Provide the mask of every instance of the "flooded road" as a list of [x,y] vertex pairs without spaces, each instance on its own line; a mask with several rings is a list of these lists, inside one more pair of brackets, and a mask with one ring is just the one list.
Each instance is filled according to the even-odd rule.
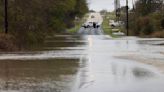
[[[164,43],[164,39],[154,38],[147,38],[127,37],[113,38],[107,35],[103,35],[103,30],[100,28],[95,28],[92,27],[88,28],[82,28],[78,31],[77,35],[56,35],[47,37],[43,48],[37,51],[22,52],[0,53],[0,92],[164,92],[164,87],[163,89],[164,81],[164,47],[162,44]],[[101,14],[95,13],[95,19],[89,17],[88,21],[97,21],[102,22]]]
[[[133,37],[111,38],[110,36],[104,35],[55,35],[52,37],[48,37],[45,43],[45,47],[40,51],[26,52],[2,53],[1,51],[0,58],[0,91],[3,92],[164,92],[163,84],[164,86],[164,76],[162,72],[164,68],[163,68],[162,64],[164,63],[164,46],[158,44],[163,43],[163,39],[154,38],[150,39]],[[160,67],[152,65],[158,63],[159,63]]]

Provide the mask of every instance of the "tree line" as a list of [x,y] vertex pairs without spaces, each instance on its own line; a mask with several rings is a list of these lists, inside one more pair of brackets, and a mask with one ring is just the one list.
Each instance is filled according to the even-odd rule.
[[[85,0],[8,0],[8,14],[9,30],[9,34],[10,34],[16,38],[20,39],[18,41],[19,45],[23,45],[23,43],[28,44],[41,43],[46,35],[54,33],[64,32],[66,29],[74,26],[74,21],[75,17],[82,17],[88,10],[87,1]],[[4,28],[3,29],[4,17],[4,0],[0,0],[0,31],[2,32]]]
[[[164,1],[162,0],[137,0],[135,3],[135,4],[133,8],[129,10],[129,25],[130,29],[129,31],[130,35],[145,36],[163,37],[164,37]],[[126,17],[125,13],[126,11],[126,7],[122,7],[121,9],[123,12],[121,18],[121,20],[126,21]]]

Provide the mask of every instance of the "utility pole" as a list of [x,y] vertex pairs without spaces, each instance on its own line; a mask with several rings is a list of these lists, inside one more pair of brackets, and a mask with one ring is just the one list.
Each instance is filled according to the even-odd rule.
[[5,0],[4,5],[4,13],[5,17],[4,15],[4,20],[5,32],[7,35],[8,31],[8,0]]
[[115,0],[115,9],[117,20],[118,22],[120,18],[120,0]]
[[134,0],[132,0],[133,9],[133,11],[135,7],[134,4]]
[[128,4],[128,0],[126,0],[126,18],[127,16],[126,20],[127,22],[126,23],[127,35],[128,37],[129,35],[129,14],[128,10],[129,10]]

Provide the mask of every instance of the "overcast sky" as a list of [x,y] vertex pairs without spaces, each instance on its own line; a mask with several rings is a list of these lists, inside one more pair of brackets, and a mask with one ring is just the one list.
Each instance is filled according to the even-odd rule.
[[[95,10],[98,11],[105,9],[109,11],[113,11],[114,9],[114,0],[88,0],[89,5],[89,9]],[[121,4],[121,6],[125,6],[126,4],[126,0],[120,0]],[[132,7],[132,0],[128,0],[129,2],[129,6]]]

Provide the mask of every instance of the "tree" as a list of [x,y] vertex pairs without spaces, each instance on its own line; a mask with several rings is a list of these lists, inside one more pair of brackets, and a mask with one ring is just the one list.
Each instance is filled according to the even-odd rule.
[[161,9],[163,2],[163,0],[138,0],[136,3],[136,10],[137,14],[144,16],[145,16],[153,12],[159,11]]
[[[69,27],[71,23],[72,25],[76,15],[77,16],[81,17],[88,11],[88,7],[86,1],[87,0],[8,0],[9,5],[8,9],[9,21],[9,34],[11,34],[15,36],[15,37],[19,39],[18,43],[22,44],[27,42],[30,41],[33,43],[37,43],[38,42],[43,41],[44,37],[49,33],[53,33],[65,31],[64,30]],[[3,22],[4,17],[3,19],[4,14],[2,13],[3,11],[3,5],[2,1],[4,0],[0,0],[0,28],[2,28]]]
[[100,11],[100,14],[105,15],[108,11],[104,9]]

